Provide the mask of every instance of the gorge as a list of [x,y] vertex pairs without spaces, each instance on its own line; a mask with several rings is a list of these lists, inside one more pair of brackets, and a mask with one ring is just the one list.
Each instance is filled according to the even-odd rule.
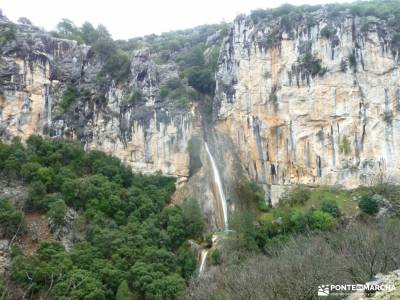
[[[258,247],[269,254],[276,250],[264,237],[271,234],[271,240],[286,230],[285,215],[279,211],[280,201],[290,200],[292,190],[300,197],[307,192],[295,190],[300,186],[316,192],[302,202],[309,211],[307,217],[314,231],[327,229],[312,218],[327,221],[329,229],[340,226],[314,208],[330,196],[350,211],[348,219],[342,222],[346,227],[360,210],[351,202],[362,201],[364,188],[382,184],[398,184],[400,173],[400,90],[399,57],[400,42],[399,1],[393,0],[395,10],[385,14],[378,12],[379,1],[352,4],[296,7],[289,5],[270,10],[257,10],[248,15],[239,15],[232,23],[200,26],[193,29],[137,38],[126,41],[114,41],[105,29],[84,25],[80,29],[64,20],[55,32],[47,32],[27,22],[12,23],[0,10],[0,136],[2,143],[14,145],[17,137],[43,155],[28,142],[32,135],[38,135],[56,143],[61,140],[76,141],[89,153],[101,151],[120,159],[117,175],[100,165],[99,169],[121,186],[121,197],[137,193],[124,181],[126,168],[141,176],[155,176],[155,186],[163,187],[162,199],[168,194],[173,204],[180,205],[193,198],[201,210],[208,238],[196,236],[200,242],[191,244],[199,259],[198,274],[204,274],[211,262],[215,269],[225,258],[219,253],[222,243],[213,241],[212,233],[218,232],[222,241],[233,226],[256,223],[245,216],[237,217],[236,212],[243,210],[252,211],[271,227],[260,229],[249,252]],[[176,215],[185,213],[171,210],[171,215],[160,217],[157,224],[178,223]],[[136,188],[152,194],[151,180],[144,179]],[[175,189],[163,186],[161,175],[176,179]],[[378,197],[389,216],[396,206]],[[174,253],[188,251],[171,242]],[[298,214],[287,222],[291,226],[300,218]],[[133,274],[144,274],[140,265]],[[160,233],[161,246],[168,239]],[[334,219],[342,216],[334,210]],[[96,177],[93,185],[102,181]],[[168,254],[157,253],[164,259]],[[354,229],[354,236],[362,230]]]

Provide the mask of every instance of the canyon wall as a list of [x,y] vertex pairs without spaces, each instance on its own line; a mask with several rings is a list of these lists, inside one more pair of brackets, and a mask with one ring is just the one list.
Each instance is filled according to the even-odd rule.
[[250,177],[265,186],[271,200],[275,202],[286,187],[295,184],[323,184],[334,185],[339,184],[349,188],[362,184],[368,184],[383,177],[398,178],[400,163],[399,150],[400,142],[399,133],[400,91],[398,50],[390,39],[391,32],[386,23],[372,17],[358,18],[344,12],[331,17],[322,9],[297,20],[274,20],[267,23],[255,23],[250,17],[240,16],[236,19],[221,52],[214,106],[215,130],[220,136],[229,137],[245,171]]
[[[193,192],[211,215],[213,204],[208,200],[213,194],[210,166],[202,144],[207,140],[221,174],[230,207],[235,206],[235,186],[241,176],[249,177],[264,186],[268,200],[274,204],[286,189],[294,184],[327,185],[342,185],[349,188],[382,180],[396,179],[399,175],[400,159],[398,153],[399,139],[400,86],[398,64],[398,46],[388,22],[371,17],[357,17],[344,11],[333,14],[323,9],[316,9],[309,12],[258,20],[250,16],[238,16],[226,32],[222,30],[209,36],[203,49],[205,58],[213,53],[209,43],[220,49],[217,69],[215,95],[212,101],[212,123],[206,112],[204,97],[162,96],[162,88],[175,80],[184,82],[185,95],[191,95],[190,86],[182,70],[180,49],[172,44],[165,60],[165,51],[136,46],[131,54],[129,71],[122,81],[115,78],[100,77],[106,64],[101,54],[92,47],[74,41],[57,38],[31,25],[18,24],[14,39],[1,45],[0,70],[0,132],[2,140],[9,140],[17,136],[25,140],[32,134],[40,134],[52,138],[73,138],[83,143],[86,149],[98,149],[117,156],[136,171],[153,174],[158,172],[179,178],[179,182],[187,182],[190,175],[189,187],[180,193],[186,197]],[[191,172],[190,140],[195,136],[199,139],[197,159],[201,161],[196,172]],[[1,31],[13,24],[2,15],[0,21]]]
[[[91,47],[69,40],[65,40],[53,37],[37,28],[29,25],[20,25],[16,27],[3,16],[0,23],[3,29],[13,25],[16,29],[15,38],[10,42],[2,45],[0,63],[0,126],[2,140],[10,140],[18,135],[24,141],[32,134],[39,134],[53,138],[63,137],[76,139],[82,142],[86,149],[97,149],[117,156],[137,172],[150,173],[158,172],[177,177],[184,182],[189,175],[189,156],[187,150],[188,142],[196,127],[195,107],[180,109],[159,98],[159,87],[172,78],[178,78],[177,64],[158,65],[153,62],[148,49],[141,49],[132,53],[129,75],[121,85],[113,81],[108,85],[102,85],[98,78],[104,64],[100,56]],[[68,93],[77,98],[66,104]],[[133,90],[139,93],[138,99],[131,100]]]

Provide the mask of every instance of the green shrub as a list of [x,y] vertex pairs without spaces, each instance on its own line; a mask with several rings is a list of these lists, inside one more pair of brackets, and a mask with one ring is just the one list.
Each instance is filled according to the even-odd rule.
[[219,249],[215,249],[215,251],[214,249],[211,255],[211,261],[212,265],[220,265],[222,262],[222,258],[221,251]]
[[29,193],[29,208],[43,212],[43,211],[47,211],[49,202],[47,196],[46,197],[47,192],[46,187],[41,181],[35,181],[31,183]]
[[363,212],[369,215],[374,215],[378,213],[379,211],[379,204],[377,200],[372,197],[368,195],[364,195],[359,202],[359,207],[361,210]]
[[203,233],[204,223],[203,219],[203,215],[199,204],[197,200],[193,198],[187,198],[182,205],[183,215],[184,219],[186,223],[186,233],[190,238],[195,239],[200,239]]
[[312,211],[309,215],[309,225],[312,230],[327,230],[331,229],[336,225],[336,221],[334,217],[330,214],[319,210],[314,210],[316,211]]
[[317,75],[322,76],[326,73],[327,69],[328,68],[323,68],[321,65],[321,60],[313,56],[309,49],[307,49],[305,54],[303,56],[299,57],[298,61],[300,70],[301,70],[305,71],[313,77]]
[[239,250],[250,251],[254,251],[258,250],[257,242],[256,238],[257,238],[256,232],[255,221],[254,215],[248,211],[237,211],[230,215],[229,223],[230,227],[233,231],[232,235],[234,243],[233,247]]
[[122,281],[118,288],[116,295],[116,300],[139,300],[139,298],[135,295],[134,295],[130,289],[126,280],[125,280],[123,281]]
[[211,248],[213,244],[212,237],[213,239],[213,237],[212,233],[207,234],[204,238],[205,246],[207,248]]
[[357,61],[355,51],[354,49],[353,51],[348,57],[349,65],[353,70],[354,73],[357,72]]
[[308,228],[308,220],[306,214],[301,211],[296,211],[291,214],[290,219],[291,227],[293,227],[293,231],[296,232],[305,232]]
[[336,34],[336,29],[330,25],[327,25],[323,27],[320,32],[321,36],[322,36],[328,39],[335,34]]
[[187,79],[188,77],[188,84],[194,88],[197,91],[202,94],[210,95],[214,95],[215,85],[214,73],[209,69],[206,68],[194,67],[188,71]]
[[142,91],[136,88],[134,88],[131,92],[127,101],[127,105],[128,104],[132,105],[138,102],[143,99],[143,95]]
[[50,218],[52,222],[58,225],[63,225],[65,220],[65,216],[67,211],[67,206],[63,200],[59,199],[52,202],[49,204],[49,208],[47,214],[49,218]]
[[334,217],[334,218],[338,218],[340,215],[340,210],[337,203],[335,201],[331,200],[324,200],[321,205],[321,211],[328,213]]
[[347,156],[348,155],[350,154],[351,150],[351,146],[350,142],[347,137],[348,136],[343,136],[341,142],[339,146],[339,152]]
[[66,90],[65,90],[61,99],[60,106],[62,110],[63,113],[69,110],[70,106],[79,99],[80,94],[76,87],[69,85],[71,86],[68,86]]
[[201,141],[197,136],[192,136],[189,141],[188,143],[189,163],[189,176],[192,176],[196,171],[200,169],[202,165],[200,157]]
[[7,201],[3,199],[0,199],[0,228],[1,238],[11,238],[17,233],[18,229],[22,229],[23,221],[24,217],[23,213],[17,210]]
[[302,185],[297,185],[299,186],[294,187],[283,200],[283,203],[288,204],[291,206],[302,205],[303,205],[310,199],[311,193],[310,189]]
[[0,26],[0,47],[13,40],[15,40],[16,36],[16,27],[14,24],[10,23],[8,23]]
[[264,212],[269,210],[269,208],[264,197],[264,192],[262,188],[255,181],[246,179],[247,178],[242,178],[238,183],[236,187],[236,192],[241,202],[245,204],[249,208],[256,206],[259,211],[264,211]]

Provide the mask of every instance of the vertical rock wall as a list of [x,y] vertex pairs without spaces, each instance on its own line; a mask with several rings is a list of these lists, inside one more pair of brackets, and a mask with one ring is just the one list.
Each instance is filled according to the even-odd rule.
[[[341,184],[347,187],[354,187],[360,184],[368,184],[380,174],[394,178],[398,178],[400,165],[399,148],[399,95],[400,87],[397,50],[392,49],[387,28],[385,22],[371,19],[367,30],[362,27],[360,19],[344,13],[334,17],[327,16],[322,10],[311,15],[315,23],[297,24],[287,31],[279,22],[265,25],[255,24],[247,17],[241,16],[237,18],[223,47],[217,79],[217,93],[215,103],[215,130],[221,134],[229,137],[235,146],[233,150],[239,155],[241,164],[250,177],[261,183],[272,187],[274,202],[284,186],[295,184]],[[325,27],[329,28],[329,34],[321,35],[321,30]],[[273,37],[275,42],[267,43]]]

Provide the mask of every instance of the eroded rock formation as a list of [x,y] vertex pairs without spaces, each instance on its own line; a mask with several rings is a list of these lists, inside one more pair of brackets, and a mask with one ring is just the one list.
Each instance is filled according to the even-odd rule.
[[275,20],[268,23],[254,23],[250,17],[241,16],[236,19],[223,47],[220,59],[221,64],[217,76],[217,90],[215,102],[215,130],[221,134],[230,137],[243,167],[251,178],[272,188],[268,189],[274,202],[285,186],[295,184],[341,184],[348,187],[371,183],[378,175],[395,177],[399,175],[400,160],[397,154],[400,143],[399,134],[400,86],[398,64],[398,51],[390,39],[390,29],[385,22],[372,18],[358,18],[344,12],[333,16],[320,9],[298,20]]

